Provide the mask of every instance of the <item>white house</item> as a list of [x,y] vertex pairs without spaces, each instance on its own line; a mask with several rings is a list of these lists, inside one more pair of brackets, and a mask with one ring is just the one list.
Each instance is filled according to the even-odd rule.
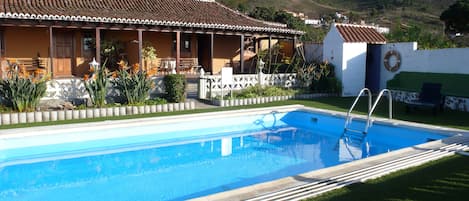
[[[369,64],[373,64],[367,73],[367,49],[373,49],[372,46],[378,44],[386,44],[386,39],[382,34],[378,33],[375,27],[369,26],[345,24],[332,24],[331,28],[323,42],[323,59],[334,65],[337,78],[341,81],[343,85],[342,96],[356,96],[361,89],[365,87],[365,80],[367,77],[379,77],[379,63],[368,61]],[[377,61],[381,56],[381,52],[378,52],[373,55],[368,55],[370,57],[378,57]],[[374,49],[381,49],[380,47]],[[379,88],[379,82],[377,84]]]

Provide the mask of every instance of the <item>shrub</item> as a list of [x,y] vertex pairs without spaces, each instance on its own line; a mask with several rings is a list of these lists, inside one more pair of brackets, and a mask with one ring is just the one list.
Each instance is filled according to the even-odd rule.
[[30,111],[34,111],[38,104],[41,98],[45,95],[47,88],[46,81],[47,83],[48,75],[41,78],[33,77],[26,74],[20,74],[15,71],[10,71],[10,77],[7,79],[0,79],[0,97],[4,101],[6,106],[12,107],[12,109],[19,112]]
[[237,98],[251,98],[260,97],[277,96],[281,96],[292,95],[296,93],[296,91],[291,89],[285,89],[280,87],[274,86],[264,86],[256,85],[244,89],[240,91],[235,93],[234,96]]
[[121,94],[124,98],[127,104],[142,104],[148,98],[150,89],[151,89],[152,83],[151,79],[150,79],[145,71],[138,71],[140,70],[134,71],[132,70],[130,74],[126,69],[121,69],[116,72],[117,77],[111,81],[115,88],[118,89]]
[[186,80],[184,75],[176,74],[172,74],[170,75],[166,75],[163,80],[165,88],[165,98],[170,102],[181,102],[185,101],[185,92]]
[[147,105],[155,105],[166,104],[167,102],[167,100],[162,98],[157,98],[159,97],[155,98],[154,98],[146,100],[145,101],[144,103]]
[[108,73],[104,63],[103,66],[96,69],[90,69],[91,76],[89,75],[85,75],[84,78],[84,83],[86,91],[89,93],[91,101],[93,105],[98,107],[102,107],[104,106],[106,101],[105,99],[107,94],[107,90],[109,83]]
[[313,80],[311,84],[311,89],[313,92],[326,93],[333,93],[340,94],[342,91],[342,85],[340,81],[337,78],[333,77],[322,77],[318,80]]

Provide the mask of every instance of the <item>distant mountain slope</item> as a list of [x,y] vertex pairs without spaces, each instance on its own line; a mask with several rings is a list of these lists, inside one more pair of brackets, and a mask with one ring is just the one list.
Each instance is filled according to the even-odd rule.
[[373,23],[385,26],[392,27],[398,24],[409,25],[419,25],[423,30],[436,33],[442,33],[444,24],[439,20],[440,13],[452,4],[457,0],[218,0],[218,1],[236,9],[240,8],[250,10],[257,6],[266,7],[273,7],[280,10],[286,9],[286,10],[305,13],[308,17],[313,19],[339,12],[348,16],[357,21],[361,19],[368,23]]

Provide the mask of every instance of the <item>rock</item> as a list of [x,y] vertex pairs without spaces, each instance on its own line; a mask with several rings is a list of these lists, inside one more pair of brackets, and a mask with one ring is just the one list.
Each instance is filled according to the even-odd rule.
[[71,110],[75,109],[75,106],[70,102],[66,102],[62,104],[63,108],[63,109],[67,110]]

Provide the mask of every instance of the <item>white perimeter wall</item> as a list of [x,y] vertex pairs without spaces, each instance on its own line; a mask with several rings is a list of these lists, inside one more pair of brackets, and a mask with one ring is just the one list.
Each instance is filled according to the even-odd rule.
[[382,89],[386,87],[386,82],[394,77],[399,71],[417,72],[444,73],[469,74],[469,48],[453,48],[429,50],[417,50],[417,42],[411,42],[409,43],[391,43],[382,46],[382,53],[381,58],[384,58],[385,53],[391,50],[395,50],[399,52],[401,56],[401,65],[399,70],[395,72],[390,72],[385,69],[383,60],[381,63],[381,67],[380,88]]

